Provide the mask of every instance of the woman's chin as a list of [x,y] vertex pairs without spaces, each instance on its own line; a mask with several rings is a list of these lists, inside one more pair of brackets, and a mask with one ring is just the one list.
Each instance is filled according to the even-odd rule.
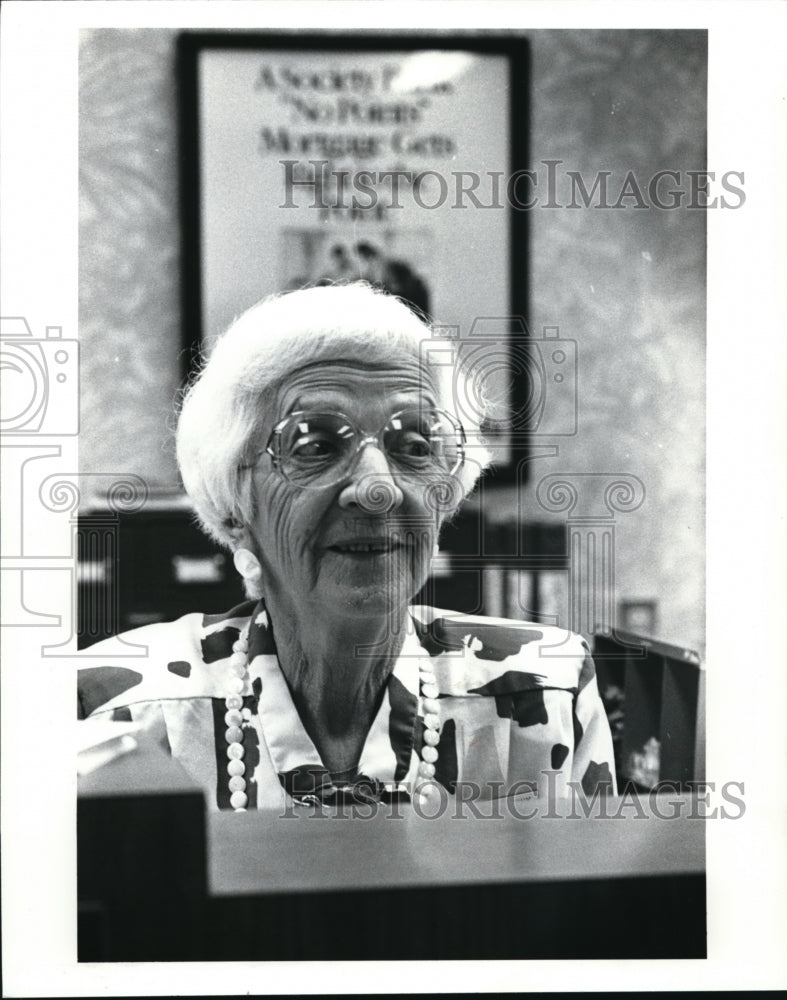
[[427,574],[418,571],[421,566],[415,566],[411,558],[404,560],[393,558],[390,553],[353,555],[347,557],[336,553],[333,559],[323,561],[318,578],[318,586],[325,595],[328,602],[353,614],[370,615],[395,614],[407,606],[422,586]]
[[327,590],[327,597],[330,605],[337,613],[358,618],[378,618],[389,616],[393,619],[397,619],[422,587],[409,578],[394,586],[389,582],[365,582],[361,580],[345,579],[332,584]]

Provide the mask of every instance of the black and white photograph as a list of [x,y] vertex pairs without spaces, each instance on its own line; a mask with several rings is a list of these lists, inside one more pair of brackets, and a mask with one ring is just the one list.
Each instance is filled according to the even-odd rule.
[[772,989],[787,986],[784,761],[784,364],[785,74],[776,44],[785,10],[766,1],[741,24],[741,4],[643,5],[551,3],[65,4],[11,1],[2,40],[2,470],[3,972],[8,996],[218,995],[244,993]]

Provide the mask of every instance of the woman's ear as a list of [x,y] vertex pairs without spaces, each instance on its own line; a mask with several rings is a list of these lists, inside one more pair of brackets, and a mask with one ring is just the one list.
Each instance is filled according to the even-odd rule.
[[230,548],[233,553],[241,549],[247,549],[252,551],[256,551],[256,547],[251,533],[247,526],[240,521],[229,517],[224,523],[230,536]]

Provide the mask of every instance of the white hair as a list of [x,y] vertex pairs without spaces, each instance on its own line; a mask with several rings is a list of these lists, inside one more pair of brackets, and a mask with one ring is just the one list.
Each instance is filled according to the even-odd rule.
[[[349,360],[380,366],[401,361],[403,355],[416,358],[437,394],[437,405],[453,413],[458,370],[452,344],[433,337],[431,328],[400,300],[362,281],[305,289],[267,297],[238,317],[221,337],[183,397],[177,431],[177,458],[183,482],[204,531],[230,550],[236,547],[234,528],[250,525],[256,515],[251,476],[242,472],[242,466],[251,459],[249,449],[263,414],[276,403],[278,390],[296,370],[318,361]],[[464,412],[461,419],[473,445],[473,461],[467,461],[457,474],[464,496],[471,491],[490,457],[480,443],[481,412],[471,427]]]

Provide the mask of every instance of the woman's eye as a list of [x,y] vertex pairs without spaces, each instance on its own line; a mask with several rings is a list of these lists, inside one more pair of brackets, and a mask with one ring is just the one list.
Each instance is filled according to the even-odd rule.
[[415,433],[409,433],[403,435],[396,441],[395,452],[403,457],[412,458],[424,458],[429,456],[432,450],[429,441],[419,434]]
[[291,455],[296,458],[301,459],[310,459],[329,458],[336,455],[336,444],[327,438],[307,437],[302,438],[295,442],[291,449]]

